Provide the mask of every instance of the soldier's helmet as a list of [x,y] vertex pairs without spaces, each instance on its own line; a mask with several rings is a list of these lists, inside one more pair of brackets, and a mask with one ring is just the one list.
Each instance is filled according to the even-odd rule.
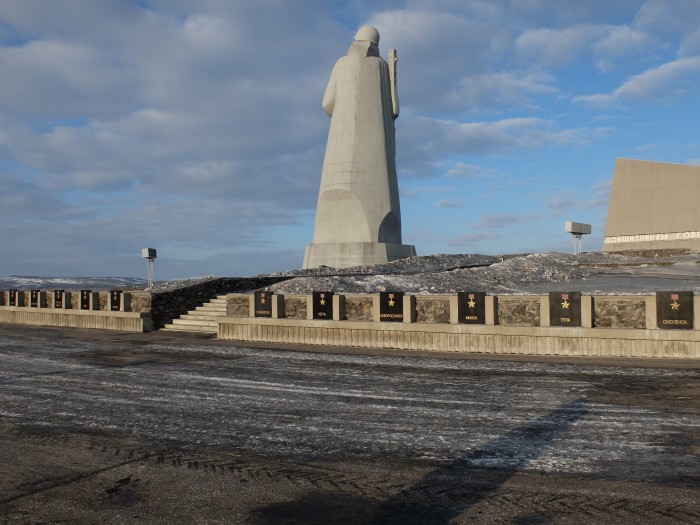
[[369,25],[365,25],[360,27],[355,36],[355,41],[368,41],[376,45],[378,45],[380,37],[377,29]]

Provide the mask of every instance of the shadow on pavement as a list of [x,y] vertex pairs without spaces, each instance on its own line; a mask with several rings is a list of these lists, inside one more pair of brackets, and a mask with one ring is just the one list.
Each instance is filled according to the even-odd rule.
[[[584,400],[577,400],[561,406],[548,414],[512,430],[465,456],[443,467],[429,473],[414,484],[383,503],[377,503],[358,496],[339,493],[312,492],[295,501],[272,505],[258,510],[249,522],[260,525],[273,524],[314,524],[319,523],[374,524],[400,523],[404,525],[438,525],[445,524],[487,497],[550,447],[567,432],[570,426],[587,413]],[[546,523],[550,521],[548,515],[522,516],[518,523]]]

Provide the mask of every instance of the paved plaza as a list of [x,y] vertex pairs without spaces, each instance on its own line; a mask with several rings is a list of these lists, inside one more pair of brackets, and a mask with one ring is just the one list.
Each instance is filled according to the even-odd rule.
[[0,523],[164,523],[396,523],[409,524],[478,523],[700,523],[700,363],[690,361],[575,359],[415,353],[350,349],[246,347],[201,336],[161,333],[129,334],[2,325],[0,329],[0,435]]

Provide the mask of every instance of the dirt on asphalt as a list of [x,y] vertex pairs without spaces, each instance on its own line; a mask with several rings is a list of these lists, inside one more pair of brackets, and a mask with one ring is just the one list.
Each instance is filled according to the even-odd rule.
[[58,523],[239,523],[262,524],[381,523],[424,524],[467,523],[700,523],[700,363],[690,361],[473,355],[238,345],[205,337],[163,333],[131,334],[2,325],[0,333],[0,524]]

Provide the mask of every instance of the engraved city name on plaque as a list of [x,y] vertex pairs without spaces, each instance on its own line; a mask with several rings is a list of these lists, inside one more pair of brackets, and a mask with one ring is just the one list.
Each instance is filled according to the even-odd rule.
[[121,302],[122,290],[110,290],[111,306],[111,311],[119,311]]
[[485,304],[486,292],[458,292],[458,322],[462,324],[485,324]]
[[272,292],[267,292],[255,292],[254,297],[254,317],[265,317],[272,318]]
[[581,292],[549,292],[550,326],[560,326],[581,327]]
[[89,310],[90,308],[90,298],[92,291],[90,290],[81,290],[80,305],[80,309],[83,310]]
[[687,291],[678,291],[674,292],[656,292],[657,318],[657,325],[659,329],[693,329],[694,325],[693,321],[694,317],[693,296],[693,292]]
[[312,319],[333,320],[333,292],[329,292],[312,292]]
[[38,307],[39,303],[39,298],[40,290],[32,289],[30,292],[30,306],[33,307]]
[[54,290],[54,308],[62,309],[64,307],[63,303],[64,299],[64,290]]
[[380,292],[380,321],[393,322],[403,322],[403,300],[404,292]]
[[9,306],[18,306],[18,290],[9,290]]

